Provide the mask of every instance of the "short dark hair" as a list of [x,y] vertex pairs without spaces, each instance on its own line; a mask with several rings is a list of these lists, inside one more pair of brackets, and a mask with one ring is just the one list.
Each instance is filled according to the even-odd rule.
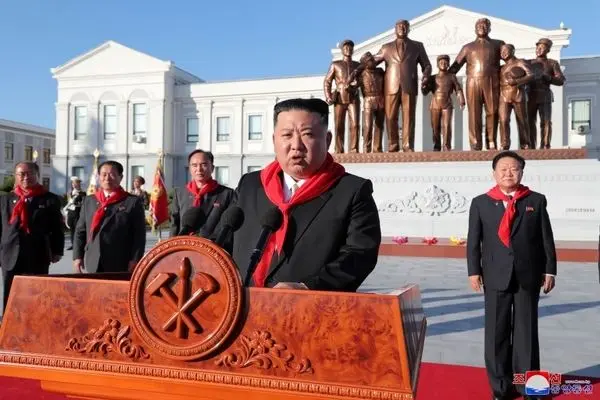
[[118,174],[122,176],[123,174],[124,169],[122,164],[116,161],[112,160],[108,160],[103,162],[99,165],[97,171],[100,175],[100,171],[103,166],[107,165],[116,169],[117,169]]
[[19,161],[15,166],[15,173],[16,171],[16,170],[20,165],[27,166],[35,171],[35,172],[38,176],[40,172],[39,166],[36,162],[30,161]]
[[518,161],[520,165],[521,169],[524,169],[526,163],[524,158],[517,153],[513,151],[507,150],[509,151],[503,151],[499,153],[493,158],[492,163],[492,167],[494,171],[495,169],[497,164],[502,158],[506,158],[507,157],[512,158]]
[[278,119],[278,115],[282,112],[294,110],[301,110],[318,114],[321,122],[324,126],[328,127],[329,105],[321,99],[315,98],[306,99],[302,98],[296,98],[294,99],[285,100],[278,103],[274,106],[274,125],[276,125]]
[[133,178],[134,182],[136,180],[138,180],[142,186],[143,185],[145,184],[145,179],[141,176],[138,175]]
[[207,157],[211,164],[214,164],[214,156],[212,152],[199,149],[196,149],[189,154],[187,159],[188,163],[189,164],[192,157],[196,154],[203,154]]

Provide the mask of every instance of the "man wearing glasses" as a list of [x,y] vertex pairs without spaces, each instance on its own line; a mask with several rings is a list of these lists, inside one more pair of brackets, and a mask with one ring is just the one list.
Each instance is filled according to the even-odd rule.
[[38,183],[39,175],[39,166],[33,162],[21,162],[16,165],[15,172],[15,185],[13,191],[0,197],[0,263],[2,268],[4,288],[4,301],[3,305],[5,309],[14,277],[18,275],[43,275],[49,273],[49,264],[58,262],[63,255],[65,237],[63,227],[60,198]]

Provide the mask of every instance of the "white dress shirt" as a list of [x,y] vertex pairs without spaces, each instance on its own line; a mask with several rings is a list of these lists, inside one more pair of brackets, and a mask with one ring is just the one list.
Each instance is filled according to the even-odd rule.
[[307,180],[299,180],[297,181],[293,178],[284,172],[283,175],[283,196],[286,203],[290,200],[295,191],[303,185]]

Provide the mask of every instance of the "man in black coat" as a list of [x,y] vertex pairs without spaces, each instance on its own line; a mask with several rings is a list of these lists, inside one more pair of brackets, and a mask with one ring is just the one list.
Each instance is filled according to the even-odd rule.
[[[556,251],[545,196],[521,185],[526,160],[513,151],[504,151],[495,156],[492,163],[493,173],[497,185],[485,194],[474,198],[470,207],[467,252],[468,273],[471,286],[476,291],[484,290],[485,314],[485,360],[489,380],[495,399],[511,398],[514,393],[513,374],[540,369],[538,329],[538,304],[541,286],[546,294],[554,288],[557,270]],[[525,388],[520,384],[516,389],[523,394]]]
[[[215,229],[219,222],[222,214],[229,206],[233,200],[234,190],[219,184],[212,176],[214,169],[214,157],[211,152],[198,149],[190,153],[188,157],[188,168],[192,179],[185,187],[175,188],[171,205],[171,237],[184,234],[196,233],[204,237],[212,237]],[[192,217],[194,213],[189,211],[197,207],[201,208],[201,218],[196,220]]]
[[66,220],[67,222],[67,226],[70,230],[71,246],[66,250],[72,250],[74,241],[75,229],[80,215],[81,209],[82,204],[86,193],[81,187],[81,179],[75,176],[71,178],[71,182],[72,188],[71,192],[68,196],[68,202],[65,208],[67,216]]
[[[318,99],[292,99],[275,104],[274,115],[275,128],[273,137],[276,159],[262,170],[246,174],[241,178],[236,191],[236,205],[244,211],[244,224],[234,233],[232,255],[244,280],[251,277],[251,284],[258,287],[299,288],[316,290],[355,291],[373,270],[377,262],[381,236],[379,214],[372,195],[373,188],[371,181],[346,173],[342,165],[336,163],[328,152],[332,137],[327,129],[329,109],[327,103]],[[282,224],[270,237],[255,270],[249,271],[250,256],[261,233],[261,218],[275,207],[281,211]]]
[[100,187],[94,195],[86,196],[82,208],[80,217],[77,224],[73,252],[73,264],[75,272],[81,273],[110,272],[123,272],[132,271],[145,252],[146,234],[146,225],[143,198],[127,193],[121,186],[123,175],[123,166],[115,161],[104,161],[98,168]]
[[21,162],[16,165],[15,172],[15,189],[8,194],[0,196],[0,262],[3,274],[4,292],[4,308],[6,305],[14,276],[19,275],[41,275],[49,273],[49,264],[58,262],[63,257],[64,241],[64,233],[61,209],[61,202],[58,196],[48,191],[38,183],[39,173],[39,166],[33,162]]

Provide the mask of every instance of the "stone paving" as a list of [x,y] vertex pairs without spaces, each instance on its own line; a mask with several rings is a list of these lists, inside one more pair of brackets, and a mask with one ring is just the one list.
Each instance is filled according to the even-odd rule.
[[[359,290],[380,293],[387,292],[412,283],[419,285],[428,326],[423,357],[422,361],[483,367],[483,295],[470,291],[466,276],[466,261],[460,259],[386,257],[382,255],[375,270]],[[542,368],[555,372],[577,374],[600,377],[600,287],[597,263],[559,263],[556,288],[548,295],[542,295],[540,302],[540,319],[539,324]],[[51,267],[51,274],[71,273],[71,252],[67,251],[63,259]],[[156,237],[149,235],[147,245],[148,249],[156,243]]]

